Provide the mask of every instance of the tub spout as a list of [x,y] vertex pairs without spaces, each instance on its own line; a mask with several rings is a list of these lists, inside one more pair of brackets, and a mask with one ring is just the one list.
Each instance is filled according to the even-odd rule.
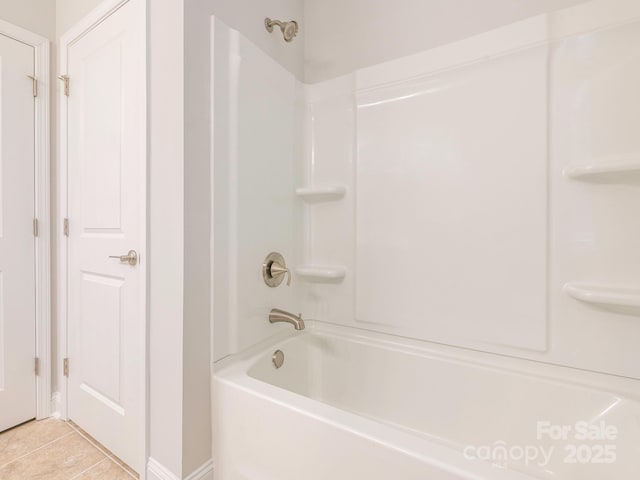
[[303,318],[302,320],[301,314],[295,315],[290,313],[283,310],[273,308],[269,314],[269,323],[275,323],[284,322],[292,324],[296,330],[302,330],[306,327]]

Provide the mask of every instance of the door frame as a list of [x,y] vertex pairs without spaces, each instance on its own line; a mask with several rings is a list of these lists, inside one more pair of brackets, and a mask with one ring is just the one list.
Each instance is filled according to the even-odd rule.
[[36,331],[35,346],[36,356],[39,360],[39,371],[36,377],[36,418],[41,419],[50,416],[52,409],[52,400],[51,381],[52,377],[51,302],[51,255],[50,168],[50,42],[45,38],[8,22],[0,20],[0,34],[32,47],[34,51],[34,73],[37,83],[37,93],[34,106],[34,161],[35,173],[34,184],[35,206],[34,217],[38,223],[38,230],[35,236],[35,292]]
[[[57,86],[58,112],[58,172],[57,185],[58,189],[57,232],[57,307],[58,324],[57,341],[57,372],[59,380],[59,397],[57,401],[57,412],[63,420],[68,420],[68,379],[64,374],[64,360],[68,355],[68,238],[65,234],[64,221],[68,214],[68,146],[67,129],[68,107],[64,90],[64,83],[60,81]],[[144,319],[143,343],[139,346],[143,360],[137,367],[141,380],[138,411],[141,427],[140,438],[143,443],[140,450],[144,456],[140,460],[141,470],[139,474],[141,480],[145,480],[148,451],[148,381],[148,313],[147,286],[149,274],[148,263],[145,258],[138,266],[143,269],[139,300]],[[79,21],[60,38],[58,49],[58,75],[67,75],[68,48],[131,0],[105,0]],[[148,222],[147,206],[148,184],[148,148],[146,146],[141,178],[145,179],[140,192],[140,206],[143,221],[140,232],[141,243],[144,247],[144,254],[148,252],[147,226]],[[148,35],[147,30],[148,0],[136,0],[144,3],[145,21],[139,28],[144,28],[145,48],[148,57]],[[143,134],[147,139],[148,125],[148,113],[144,118]],[[145,89],[144,96],[148,99],[148,84],[145,80]],[[73,79],[70,79],[71,94],[73,94]]]

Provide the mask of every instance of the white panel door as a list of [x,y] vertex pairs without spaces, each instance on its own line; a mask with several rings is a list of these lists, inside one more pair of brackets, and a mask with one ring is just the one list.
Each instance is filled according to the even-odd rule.
[[[69,46],[67,52],[67,73],[70,80],[67,102],[68,128],[68,207],[69,229],[68,252],[68,355],[69,361],[68,416],[134,469],[140,471],[144,443],[143,428],[144,375],[143,371],[145,318],[144,301],[144,262],[146,130],[144,0],[131,0]],[[138,263],[133,265],[111,256],[125,256],[129,251],[137,252]]]
[[34,366],[35,350],[35,240],[33,235],[34,201],[34,108],[33,85],[29,75],[34,75],[34,48],[0,34],[0,431],[36,417],[36,383]]

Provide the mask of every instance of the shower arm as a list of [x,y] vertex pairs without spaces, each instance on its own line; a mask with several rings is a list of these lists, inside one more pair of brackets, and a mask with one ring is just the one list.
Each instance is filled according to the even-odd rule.
[[273,30],[273,26],[277,26],[284,32],[285,27],[286,23],[279,20],[273,20],[267,17],[266,19],[265,17],[265,26],[267,30],[271,33]]

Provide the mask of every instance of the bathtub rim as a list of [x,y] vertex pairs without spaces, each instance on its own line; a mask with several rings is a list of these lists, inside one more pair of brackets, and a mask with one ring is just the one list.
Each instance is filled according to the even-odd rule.
[[471,368],[479,368],[511,375],[522,376],[565,386],[618,396],[625,400],[640,402],[640,380],[571,367],[515,357],[413,339],[309,319],[303,332],[285,329],[241,352],[224,357],[212,363],[212,375],[226,377],[235,372],[245,372],[249,378],[254,378],[248,375],[250,368],[264,355],[272,355],[270,350],[277,346],[283,346],[299,337],[310,335],[317,335],[335,337],[365,345],[450,363],[462,364]]

